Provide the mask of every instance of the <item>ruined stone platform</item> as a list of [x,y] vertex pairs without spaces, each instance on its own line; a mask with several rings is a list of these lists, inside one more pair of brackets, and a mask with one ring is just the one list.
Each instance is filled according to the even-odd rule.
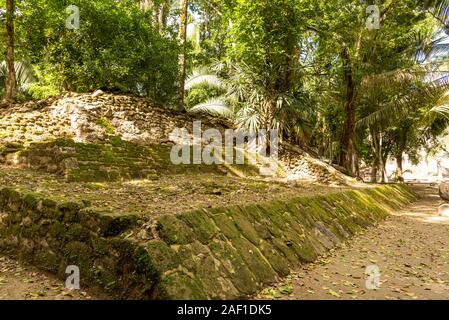
[[416,197],[406,186],[370,186],[358,184],[335,169],[296,147],[281,143],[279,165],[275,177],[260,177],[258,165],[174,165],[170,160],[170,152],[174,142],[169,134],[179,127],[191,132],[193,121],[200,120],[206,129],[215,128],[222,131],[233,126],[223,120],[205,116],[193,116],[160,107],[143,98],[108,94],[94,95],[68,94],[62,97],[19,105],[0,111],[0,252],[26,261],[65,280],[66,266],[75,265],[80,268],[82,285],[98,289],[112,297],[127,299],[225,299],[249,297],[265,286],[288,274],[296,265],[308,262],[386,217],[390,211],[406,205]]
[[[1,179],[4,187],[0,190],[0,250],[4,253],[29,262],[64,279],[66,266],[75,265],[80,268],[82,285],[99,289],[111,296],[125,299],[224,299],[249,297],[261,288],[287,275],[295,265],[312,261],[325,252],[386,217],[390,210],[397,209],[413,201],[416,197],[404,186],[388,186],[348,191],[327,190],[327,194],[320,196],[293,196],[285,186],[279,186],[277,197],[250,203],[236,201],[230,202],[216,190],[203,189],[203,202],[196,202],[197,208],[173,210],[170,214],[165,206],[159,213],[154,203],[162,203],[157,192],[153,193],[153,202],[145,202],[145,194],[139,194],[139,188],[106,187],[103,194],[100,186],[70,184],[66,190],[63,184],[55,185],[43,179],[33,183],[33,174],[29,174],[30,180],[19,180],[17,174]],[[248,191],[239,192],[241,196],[250,198],[253,185],[247,184]],[[267,186],[259,185],[260,190]],[[140,189],[145,189],[145,182]]]

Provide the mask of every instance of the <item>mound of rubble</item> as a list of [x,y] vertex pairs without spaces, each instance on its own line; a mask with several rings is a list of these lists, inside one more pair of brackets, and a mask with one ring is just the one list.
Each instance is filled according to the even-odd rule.
[[284,168],[288,180],[295,180],[315,182],[326,184],[335,184],[339,185],[356,184],[357,182],[352,178],[343,174],[332,166],[320,160],[315,158],[311,155],[298,147],[285,143],[280,146],[280,153],[279,151],[280,161]]
[[[291,269],[304,262],[314,261],[330,249],[385,217],[390,210],[400,208],[414,200],[415,196],[407,187],[390,185],[374,188],[347,186],[349,179],[335,169],[294,146],[283,143],[279,147],[280,165],[274,178],[259,176],[259,165],[214,165],[174,164],[170,156],[173,145],[179,142],[173,132],[184,127],[191,136],[194,121],[202,121],[202,129],[216,128],[221,132],[234,126],[227,121],[204,115],[192,115],[163,108],[143,98],[97,92],[93,94],[70,94],[48,100],[15,105],[0,111],[0,253],[19,258],[66,280],[66,267],[76,265],[82,270],[81,285],[96,288],[109,296],[125,299],[237,299],[252,296],[263,287],[288,275]],[[243,150],[242,154],[248,159],[251,151]]]
[[0,127],[0,139],[5,142],[20,142],[27,143],[45,141],[63,137],[72,138],[77,142],[92,142],[105,141],[109,135],[116,135],[127,141],[148,144],[155,144],[166,143],[169,139],[169,135],[177,128],[185,128],[191,131],[193,121],[202,121],[204,129],[213,128],[228,128],[230,124],[221,119],[205,116],[197,117],[158,106],[148,99],[132,96],[101,93],[85,94],[68,93],[61,97],[40,101],[33,101],[0,110],[0,116],[2,120]]
[[[96,181],[97,177],[103,180],[146,178],[161,169],[161,165],[150,164],[169,160],[169,146],[174,144],[172,133],[177,129],[184,128],[191,134],[193,121],[201,121],[203,130],[214,128],[222,132],[228,128],[233,128],[233,124],[223,119],[205,115],[192,115],[162,107],[145,98],[125,95],[115,95],[99,91],[93,94],[83,94],[69,93],[60,97],[14,105],[8,108],[0,109],[0,163],[41,169],[53,173],[60,173],[70,177],[74,180],[84,179]],[[350,179],[328,164],[314,158],[296,147],[282,143],[280,150],[281,177],[291,180],[303,180],[331,184],[346,184]],[[95,154],[95,158],[74,157],[70,154],[83,154],[86,148]],[[84,174],[83,167],[87,170],[96,170],[91,174]],[[123,157],[124,153],[132,153],[131,157]]]

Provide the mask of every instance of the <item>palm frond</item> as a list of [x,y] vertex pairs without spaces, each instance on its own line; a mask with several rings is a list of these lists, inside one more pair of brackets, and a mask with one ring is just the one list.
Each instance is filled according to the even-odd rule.
[[447,28],[447,27],[449,23],[449,1],[447,0],[427,0],[425,1],[424,2],[424,7],[429,10],[429,11],[433,16]]
[[238,126],[240,129],[244,129],[255,132],[261,127],[261,123],[260,112],[251,106],[250,105],[247,105],[237,112],[236,118]]
[[223,82],[219,79],[217,75],[212,74],[208,68],[199,68],[194,70],[193,70],[192,74],[186,79],[185,88],[187,91],[197,86],[205,84],[211,87],[223,88]]
[[404,69],[402,70],[395,70],[372,75],[366,76],[362,79],[362,86],[369,87],[367,86],[376,87],[380,85],[386,85],[386,84],[390,85],[394,83],[399,84],[411,81],[415,81],[419,78],[428,73],[424,70],[408,69]]
[[[382,123],[387,124],[398,119],[403,115],[410,111],[415,109],[420,106],[426,105],[441,106],[441,100],[449,89],[449,76],[446,75],[425,83],[420,87],[413,87],[407,92],[380,106],[380,108],[358,121],[358,126],[370,126],[376,123]],[[439,109],[438,107],[434,107],[434,113],[438,110],[441,112],[444,108]]]
[[193,113],[207,113],[213,115],[221,116],[226,117],[230,117],[233,115],[233,111],[229,108],[224,100],[219,98],[214,98],[202,103],[197,105],[189,109],[188,112]]
[[[32,66],[28,62],[22,61],[24,62],[15,62],[15,69],[17,88],[17,92],[26,92],[30,84],[36,80],[33,71]],[[4,86],[4,80],[7,74],[7,69],[6,62],[2,61],[0,64],[0,86]]]
[[435,113],[439,115],[443,116],[447,118],[449,118],[449,105],[447,104],[443,105],[436,106],[431,109],[430,110],[431,113]]

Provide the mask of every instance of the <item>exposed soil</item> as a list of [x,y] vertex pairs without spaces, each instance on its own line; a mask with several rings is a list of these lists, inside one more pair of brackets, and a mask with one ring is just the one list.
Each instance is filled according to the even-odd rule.
[[298,197],[339,192],[349,188],[345,186],[329,186],[312,183],[292,181],[288,182],[268,180],[237,178],[222,175],[194,175],[190,174],[161,176],[158,180],[142,180],[119,182],[95,183],[74,182],[68,183],[61,177],[33,170],[17,169],[0,166],[0,185],[21,188],[25,190],[40,193],[46,196],[69,201],[80,200],[87,201],[93,206],[112,210],[117,213],[136,213],[151,216],[166,214],[173,214],[205,208],[250,204],[265,201],[287,199]]
[[21,264],[14,260],[4,257],[0,257],[0,300],[88,300],[93,299],[92,295],[83,290],[73,290],[67,289],[64,282],[51,275],[43,273],[35,268]]
[[[386,299],[390,300],[405,299],[449,299],[449,218],[438,217],[438,206],[442,203],[438,196],[438,189],[431,187],[418,186],[414,188],[424,197],[419,201],[406,209],[392,214],[388,220],[358,236],[340,248],[335,249],[315,263],[307,265],[294,271],[288,278],[275,286],[265,289],[259,294],[258,298],[288,299],[297,300],[326,299]],[[370,276],[365,273],[368,266],[377,266],[379,270],[380,280],[377,285],[375,281],[369,281]]]

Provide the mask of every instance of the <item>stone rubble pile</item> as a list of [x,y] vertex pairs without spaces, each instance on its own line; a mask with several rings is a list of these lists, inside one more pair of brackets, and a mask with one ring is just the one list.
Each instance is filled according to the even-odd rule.
[[[54,140],[60,138],[67,138],[83,143],[99,143],[106,142],[112,136],[118,136],[127,141],[142,145],[180,143],[173,133],[180,129],[184,128],[192,135],[193,121],[201,121],[203,131],[213,127],[223,133],[225,129],[234,127],[231,122],[204,114],[198,115],[193,115],[162,107],[145,98],[125,95],[117,95],[98,91],[93,94],[86,94],[68,93],[63,96],[40,101],[33,101],[6,108],[0,109],[0,151],[8,150],[0,153],[0,162],[5,162],[1,158],[8,154],[11,159],[11,152],[4,145],[17,144],[25,147],[32,143]],[[298,148],[281,144],[280,151],[280,157],[289,180],[307,180],[325,183],[346,183],[346,177],[331,166],[310,156]]]
[[[6,109],[0,109],[0,116],[2,120],[0,127],[0,137],[3,141],[34,142],[44,141],[61,137],[72,137],[78,142],[93,142],[104,141],[110,133],[119,136],[126,140],[139,143],[151,144],[168,143],[170,135],[176,128],[185,128],[192,133],[192,121],[202,121],[203,129],[214,128],[225,129],[232,125],[223,120],[203,115],[197,117],[158,106],[147,99],[125,95],[101,94],[80,94],[70,93],[61,97],[37,102],[29,102]],[[109,132],[104,124],[111,125],[113,132]],[[102,119],[103,124],[98,122]]]
[[283,144],[280,149],[280,159],[284,166],[289,180],[302,180],[327,184],[345,184],[349,183],[351,179],[340,172],[330,165],[311,156],[297,147],[286,144]]

